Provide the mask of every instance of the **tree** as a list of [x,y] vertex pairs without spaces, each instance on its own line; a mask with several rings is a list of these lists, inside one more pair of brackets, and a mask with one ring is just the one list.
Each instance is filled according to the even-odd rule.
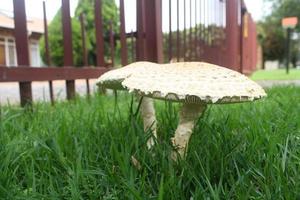
[[284,59],[285,43],[285,36],[284,32],[282,28],[278,28],[279,25],[273,22],[269,21],[265,22],[261,22],[257,24],[258,28],[259,36],[259,42],[260,42],[263,49],[263,56],[265,60],[279,60],[281,63]]
[[[83,66],[83,52],[81,34],[81,30],[79,18],[80,14],[84,13],[85,17],[86,41],[88,52],[88,60],[90,65],[96,65],[96,39],[95,35],[94,14],[94,0],[79,0],[78,5],[75,11],[75,16],[71,19],[72,25],[72,40],[73,48],[74,66]],[[51,59],[53,64],[57,66],[63,66],[63,44],[61,18],[61,10],[59,10],[54,18],[48,28],[49,32],[49,39]],[[105,42],[105,55],[106,59],[110,58],[109,41],[109,24],[111,20],[113,24],[114,33],[118,34],[119,30],[119,18],[118,9],[114,1],[110,0],[102,0],[102,15],[104,35],[103,35]],[[44,37],[40,41],[40,50],[43,60],[45,60],[45,50]]]
[[[300,5],[299,0],[264,0],[272,3],[272,10],[273,10],[270,16],[272,16],[273,20],[276,20],[280,22],[283,17],[298,17],[299,20],[300,18]],[[299,25],[296,27],[296,31],[299,32],[300,32],[300,27]]]
[[[263,49],[264,59],[267,60],[278,60],[281,62],[285,59],[285,49],[286,31],[282,28],[281,23],[282,18],[296,16],[300,19],[300,5],[299,0],[266,0],[264,1],[272,3],[272,11],[269,16],[265,17],[263,21],[258,23],[259,42],[261,43]],[[293,62],[294,66],[296,65],[297,57],[300,49],[299,45],[294,45],[299,42],[295,41],[290,42],[292,43],[291,50],[291,59]],[[300,32],[300,26],[298,25],[295,30],[295,32]]]

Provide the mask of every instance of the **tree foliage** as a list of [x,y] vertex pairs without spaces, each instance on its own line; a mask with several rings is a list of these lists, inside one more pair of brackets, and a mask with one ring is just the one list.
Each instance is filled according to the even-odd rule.
[[[264,60],[278,60],[282,62],[284,60],[285,56],[286,32],[281,26],[281,22],[282,18],[287,17],[292,17],[297,16],[300,20],[300,4],[299,0],[264,0],[267,2],[272,3],[272,11],[269,15],[264,18],[264,20],[258,23],[259,42],[260,42],[263,48]],[[297,58],[299,52],[299,45],[295,45],[299,42],[295,40],[291,42],[291,55],[292,61],[295,66]],[[299,25],[295,28],[294,32],[299,33],[300,31],[300,27]]]
[[[90,65],[96,65],[96,43],[94,15],[94,0],[79,0],[78,5],[75,11],[75,16],[71,19],[72,25],[72,33],[73,55],[73,61],[75,66],[83,66],[83,52],[82,43],[80,22],[79,17],[82,12],[85,16],[86,42],[88,53],[88,60]],[[63,44],[62,27],[61,10],[59,10],[54,18],[48,27],[49,33],[49,40],[51,60],[53,65],[59,66],[63,66]],[[105,55],[106,59],[110,58],[109,41],[109,32],[110,22],[112,22],[114,31],[117,34],[119,31],[119,18],[118,9],[114,1],[110,0],[102,0],[102,5],[103,35],[105,42]],[[45,62],[45,50],[44,37],[40,40],[41,54],[43,59]]]

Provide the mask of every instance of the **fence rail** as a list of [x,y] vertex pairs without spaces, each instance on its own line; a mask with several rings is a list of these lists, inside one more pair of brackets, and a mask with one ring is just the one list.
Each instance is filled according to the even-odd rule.
[[[172,60],[181,61],[204,61],[224,66],[247,74],[255,70],[256,62],[256,28],[251,16],[242,0],[150,0],[136,0],[136,30],[126,34],[125,27],[126,22],[124,6],[127,2],[123,0],[119,0],[119,15],[120,28],[118,36],[113,31],[112,22],[109,30],[103,30],[102,5],[102,0],[94,0],[94,19],[96,42],[96,67],[83,67],[77,68],[73,67],[73,56],[72,35],[69,0],[62,0],[62,27],[64,56],[63,61],[64,67],[52,67],[49,45],[45,3],[43,3],[44,19],[44,33],[46,58],[45,62],[48,67],[36,68],[30,67],[26,21],[25,5],[24,0],[14,0],[15,41],[16,45],[18,66],[14,67],[0,66],[0,82],[19,82],[21,106],[32,102],[32,96],[31,81],[49,81],[51,102],[54,102],[52,80],[66,80],[67,99],[72,99],[75,95],[75,79],[86,79],[88,94],[89,92],[89,79],[97,78],[106,71],[111,69],[115,62],[115,42],[119,40],[121,48],[120,52],[121,64],[125,65],[136,60],[145,60],[162,63]],[[88,54],[86,44],[85,13],[81,13],[80,18],[84,65],[88,66]],[[106,61],[104,55],[104,41],[109,41],[111,62]],[[104,31],[108,31],[110,36],[103,36]],[[169,27],[167,31],[163,31],[163,27]]]
[[44,81],[64,80],[87,79],[96,79],[102,74],[111,68],[103,67],[92,68],[90,67],[82,67],[78,68],[70,67],[57,68],[51,67],[39,68],[27,67],[21,66],[23,67],[0,67],[0,72],[1,76],[0,78],[0,82],[21,82]]

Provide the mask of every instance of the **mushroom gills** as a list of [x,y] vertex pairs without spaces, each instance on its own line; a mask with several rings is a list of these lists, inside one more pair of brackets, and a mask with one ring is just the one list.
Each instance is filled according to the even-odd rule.
[[189,140],[193,131],[196,122],[200,115],[204,112],[206,108],[206,104],[202,104],[184,103],[181,108],[180,110],[179,119],[179,123],[174,136],[171,140],[173,145],[175,149],[171,156],[173,160],[177,160],[177,155],[179,154],[181,158],[184,158],[185,156]]
[[147,144],[148,149],[149,149],[155,144],[154,137],[157,138],[156,129],[156,119],[154,105],[153,99],[147,97],[143,97],[141,104],[140,110],[143,121],[144,127],[144,131],[146,132],[150,130],[152,134],[150,138],[148,139]]

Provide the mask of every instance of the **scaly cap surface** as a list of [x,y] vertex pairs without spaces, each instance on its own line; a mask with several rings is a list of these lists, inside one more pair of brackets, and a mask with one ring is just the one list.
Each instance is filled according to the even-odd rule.
[[158,66],[156,65],[158,64],[149,62],[142,61],[140,62],[135,62],[123,67],[117,69],[111,70],[105,73],[99,77],[96,83],[97,85],[105,87],[105,88],[114,89],[120,90],[125,89],[122,85],[121,83],[124,79],[128,77],[133,73],[139,73],[139,71],[148,71],[152,70],[152,68]]
[[154,98],[163,99],[180,102],[197,103],[201,104],[206,103],[231,103],[248,101],[252,101],[266,96],[266,94],[262,87],[247,77],[237,72],[230,69],[207,63],[201,62],[181,62],[179,63],[164,64],[158,65],[161,67],[153,68],[149,71],[141,71],[138,73],[134,73],[123,81],[122,85],[131,91],[135,91],[142,95]]

